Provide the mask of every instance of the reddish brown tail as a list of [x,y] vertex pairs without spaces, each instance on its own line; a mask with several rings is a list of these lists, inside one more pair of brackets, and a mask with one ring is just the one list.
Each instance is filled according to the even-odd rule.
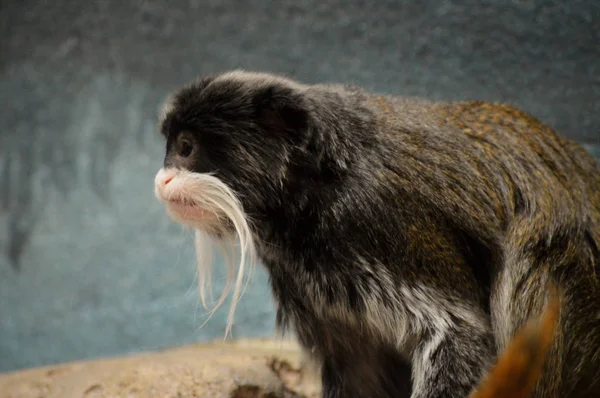
[[513,339],[499,358],[496,364],[482,381],[479,386],[468,398],[529,398],[541,375],[545,360],[555,332],[560,308],[560,302],[557,290],[552,286],[549,302],[541,318],[535,322],[531,321],[521,329]]

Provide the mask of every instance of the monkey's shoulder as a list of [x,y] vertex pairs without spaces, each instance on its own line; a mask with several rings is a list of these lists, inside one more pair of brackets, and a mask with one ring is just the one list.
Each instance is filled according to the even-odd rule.
[[590,184],[599,184],[600,163],[580,145],[570,140],[551,126],[515,105],[482,101],[438,102],[415,98],[373,94],[366,96],[365,102],[372,111],[377,124],[377,137],[384,142],[409,148],[411,144],[417,149],[430,150],[434,152],[470,156],[474,156],[479,160],[494,164],[502,159],[510,158],[526,164],[530,170],[549,169],[566,173],[565,177],[583,176]]
[[467,138],[484,137],[489,139],[498,138],[507,138],[508,134],[515,140],[525,141],[534,137],[547,142],[556,142],[560,143],[565,139],[548,125],[539,120],[531,114],[511,104],[488,102],[479,100],[454,102],[439,102],[426,100],[421,98],[401,97],[385,95],[369,95],[366,101],[377,117],[386,122],[388,128],[404,128],[416,133],[420,129],[426,128],[428,134],[433,134],[437,131],[445,135],[461,136]]

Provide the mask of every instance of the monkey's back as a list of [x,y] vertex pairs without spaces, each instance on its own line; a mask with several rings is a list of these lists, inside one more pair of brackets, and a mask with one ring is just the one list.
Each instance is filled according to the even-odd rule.
[[499,162],[500,166],[513,176],[513,184],[522,191],[531,191],[529,197],[523,199],[536,203],[542,211],[550,211],[549,206],[560,207],[567,202],[575,206],[577,211],[582,211],[595,219],[596,233],[600,232],[598,223],[600,211],[600,165],[588,152],[573,142],[563,137],[548,126],[527,113],[508,105],[477,101],[439,106],[440,115],[446,124],[455,126],[478,147],[482,149],[481,153],[486,161],[493,163]]
[[584,149],[563,137],[546,125],[529,114],[509,105],[480,102],[434,103],[393,97],[373,96],[368,101],[377,114],[379,127],[378,138],[390,149],[391,161],[401,162],[400,168],[414,168],[444,193],[466,192],[495,219],[497,228],[505,227],[514,216],[520,214],[547,213],[562,217],[573,217],[590,222],[597,242],[600,242],[600,164]]
[[[544,375],[535,396],[545,397],[570,396],[600,396],[600,166],[593,156],[576,144],[566,139],[532,116],[512,106],[482,102],[432,103],[373,95],[366,102],[376,115],[384,173],[392,172],[388,179],[410,187],[411,194],[418,195],[447,219],[476,236],[486,245],[500,247],[506,270],[496,269],[490,283],[491,319],[499,350],[503,349],[526,319],[536,315],[543,304],[543,282],[548,278],[558,281],[566,297],[562,310],[562,318]],[[502,290],[510,290],[511,295],[501,301]],[[513,278],[508,282],[502,278],[503,272]]]

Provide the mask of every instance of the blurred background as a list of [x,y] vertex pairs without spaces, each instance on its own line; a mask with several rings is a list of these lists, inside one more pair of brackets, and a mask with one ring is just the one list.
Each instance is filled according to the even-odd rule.
[[[590,1],[420,1],[291,1],[208,0],[170,1],[103,0],[86,2],[69,0],[3,0],[0,4],[0,365],[0,372],[65,361],[115,355],[222,338],[229,302],[202,328],[204,310],[198,305],[192,236],[171,222],[153,195],[153,177],[163,161],[163,143],[158,134],[156,115],[161,102],[171,90],[202,74],[238,68],[284,73],[306,82],[346,82],[389,93],[453,100],[478,99],[510,102],[530,112],[600,156],[600,2]],[[274,314],[264,272],[259,269],[238,308],[233,337],[263,336],[273,334]],[[223,268],[215,267],[216,292],[223,286]]]

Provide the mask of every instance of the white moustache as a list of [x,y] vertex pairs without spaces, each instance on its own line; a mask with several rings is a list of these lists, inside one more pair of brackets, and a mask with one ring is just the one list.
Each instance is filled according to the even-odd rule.
[[[218,178],[211,174],[195,173],[186,170],[171,168],[161,168],[155,176],[154,185],[155,196],[165,205],[167,214],[176,222],[195,229],[195,245],[199,278],[199,292],[203,306],[207,309],[207,292],[212,302],[211,271],[214,259],[212,251],[213,242],[217,243],[223,251],[227,268],[227,278],[225,288],[213,308],[209,310],[209,319],[224,301],[232,286],[234,287],[225,336],[231,331],[236,306],[247,285],[252,270],[256,263],[256,250],[248,219],[239,200],[233,191]],[[242,285],[246,273],[246,263],[250,268],[245,286]],[[235,237],[239,243],[239,250],[235,250]]]

